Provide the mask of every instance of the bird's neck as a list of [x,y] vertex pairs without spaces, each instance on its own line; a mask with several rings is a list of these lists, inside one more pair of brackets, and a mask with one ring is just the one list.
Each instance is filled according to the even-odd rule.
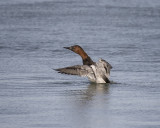
[[83,65],[89,65],[89,66],[93,64],[94,64],[94,63],[90,57],[89,56],[85,59],[83,59]]
[[92,61],[92,60],[83,49],[82,49],[77,52],[82,58],[83,64],[84,65],[91,65],[95,63]]
[[78,52],[78,53],[82,58],[84,60],[88,57],[87,53],[82,49],[79,51]]

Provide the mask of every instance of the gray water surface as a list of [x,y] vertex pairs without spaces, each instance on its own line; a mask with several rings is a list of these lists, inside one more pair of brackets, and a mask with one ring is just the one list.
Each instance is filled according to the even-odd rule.
[[[158,0],[99,0],[6,0],[1,0],[0,3],[0,127],[3,128],[160,128],[160,1]],[[81,58],[76,54],[63,48],[63,47],[78,44],[82,46],[92,59],[97,62],[100,57],[106,60],[113,66],[111,73],[111,80],[114,84],[92,84],[85,78],[74,76],[59,74],[52,69],[81,64],[82,64]]]

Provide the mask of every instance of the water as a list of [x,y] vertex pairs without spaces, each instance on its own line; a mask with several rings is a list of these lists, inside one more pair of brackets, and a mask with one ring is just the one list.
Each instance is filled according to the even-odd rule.
[[[28,128],[93,128],[160,128],[160,123],[160,55],[160,4],[159,0],[122,0],[118,1],[100,0],[14,0],[1,0],[0,3],[0,124],[1,128],[20,128],[18,127]],[[65,46],[69,46],[78,44],[82,46],[92,59],[96,61],[100,58],[107,60],[113,67],[111,74],[111,79],[115,83],[110,85],[98,84],[90,84],[87,79],[75,76],[70,76],[59,74],[51,69],[55,68],[59,68],[78,64],[82,64],[81,59],[79,56],[63,48]]]

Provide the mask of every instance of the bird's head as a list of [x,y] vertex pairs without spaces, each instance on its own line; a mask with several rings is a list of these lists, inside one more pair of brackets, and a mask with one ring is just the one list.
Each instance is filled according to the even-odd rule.
[[65,47],[63,48],[68,49],[78,54],[82,54],[80,53],[84,50],[78,45],[73,45],[75,46]]

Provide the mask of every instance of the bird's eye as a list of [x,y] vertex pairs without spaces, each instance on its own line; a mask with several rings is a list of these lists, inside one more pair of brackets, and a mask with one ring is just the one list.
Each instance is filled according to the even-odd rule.
[[75,50],[75,47],[72,47],[72,50]]

